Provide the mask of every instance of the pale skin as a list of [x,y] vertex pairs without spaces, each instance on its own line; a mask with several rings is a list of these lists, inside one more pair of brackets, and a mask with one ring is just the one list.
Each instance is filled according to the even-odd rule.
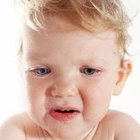
[[21,67],[23,80],[25,84],[26,91],[29,104],[27,112],[16,116],[8,120],[2,127],[0,131],[0,139],[3,140],[140,140],[140,127],[138,123],[126,114],[115,111],[109,111],[108,109],[112,95],[119,95],[127,78],[131,71],[131,62],[128,60],[123,60],[122,65],[118,49],[118,45],[116,41],[115,33],[112,31],[108,31],[100,33],[89,32],[79,28],[64,20],[50,17],[46,23],[46,29],[42,29],[36,31],[25,25],[22,36],[23,40],[23,50],[21,58],[22,63]]

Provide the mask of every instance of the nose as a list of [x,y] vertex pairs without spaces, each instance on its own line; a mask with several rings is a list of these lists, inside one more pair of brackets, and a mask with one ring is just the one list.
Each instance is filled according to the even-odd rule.
[[78,91],[75,85],[71,84],[63,84],[59,83],[59,84],[54,85],[52,89],[51,94],[53,97],[60,97],[73,96],[77,95]]

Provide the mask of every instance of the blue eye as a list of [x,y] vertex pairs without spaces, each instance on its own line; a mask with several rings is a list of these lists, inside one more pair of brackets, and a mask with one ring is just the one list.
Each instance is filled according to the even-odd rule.
[[80,72],[84,74],[89,76],[97,73],[101,71],[99,70],[94,68],[90,68],[86,67],[88,68],[82,68]]
[[30,71],[34,73],[39,76],[43,76],[48,74],[51,73],[51,69],[47,68],[49,67],[43,67],[45,68],[41,67],[39,68],[31,69]]

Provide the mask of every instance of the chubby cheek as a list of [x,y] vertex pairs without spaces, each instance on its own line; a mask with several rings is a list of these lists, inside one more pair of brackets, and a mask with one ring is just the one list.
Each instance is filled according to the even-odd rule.
[[92,83],[94,82],[88,82],[85,84],[85,88],[81,91],[83,91],[82,93],[82,97],[84,105],[84,109],[83,114],[85,118],[86,119],[88,120],[86,121],[92,121],[96,122],[101,120],[101,119],[105,114],[108,110],[108,108],[109,106],[112,93],[111,92],[111,87],[108,86],[102,82],[101,83],[97,81],[96,82]]
[[45,108],[46,104],[45,99],[46,99],[45,90],[43,85],[44,84],[40,82],[39,84],[37,81],[37,84],[34,80],[30,80],[29,78],[27,78],[25,83],[26,89],[27,98],[28,104],[27,102],[28,108],[27,110],[30,115],[35,119],[40,120],[38,119],[43,119],[43,118],[46,113],[46,106]]

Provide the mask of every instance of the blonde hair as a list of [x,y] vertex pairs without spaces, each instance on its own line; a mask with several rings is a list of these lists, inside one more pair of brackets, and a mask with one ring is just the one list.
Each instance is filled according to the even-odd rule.
[[93,31],[94,28],[95,30],[99,32],[109,30],[116,32],[117,43],[119,44],[119,50],[121,54],[123,57],[126,51],[126,47],[129,40],[129,36],[127,30],[127,28],[130,22],[130,19],[125,11],[125,10],[120,0],[15,0],[16,4],[16,6],[22,9],[22,12],[27,25],[27,20],[29,20],[35,25],[38,27],[44,27],[45,22],[45,17],[48,15],[53,15],[65,18],[71,22],[73,21],[74,24],[79,26],[89,31]]

